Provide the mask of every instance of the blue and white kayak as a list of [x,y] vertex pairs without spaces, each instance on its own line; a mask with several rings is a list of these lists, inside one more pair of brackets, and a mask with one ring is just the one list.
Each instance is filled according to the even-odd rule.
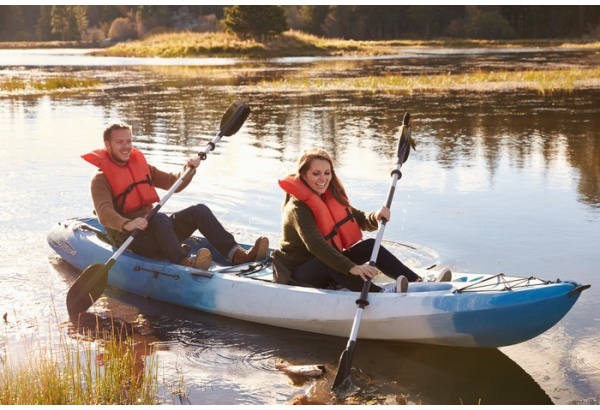
[[[506,346],[532,339],[554,326],[568,313],[583,291],[590,287],[570,280],[547,281],[532,277],[513,277],[503,274],[452,273],[452,282],[430,282],[410,283],[406,293],[370,293],[362,316],[358,338],[364,339],[452,346],[488,348]],[[272,265],[267,261],[237,266],[227,266],[214,261],[209,270],[200,270],[124,252],[108,273],[108,284],[131,293],[196,310],[267,325],[334,336],[348,337],[356,314],[358,292],[300,287],[273,283]],[[53,250],[69,264],[81,271],[93,264],[106,262],[117,251],[107,240],[104,229],[96,218],[76,218],[59,222],[50,230],[47,239]],[[186,242],[192,255],[203,245],[203,238],[195,237]],[[425,276],[429,271],[417,272]]]

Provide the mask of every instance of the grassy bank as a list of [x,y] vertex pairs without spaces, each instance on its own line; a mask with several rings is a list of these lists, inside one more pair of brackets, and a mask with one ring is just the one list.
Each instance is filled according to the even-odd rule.
[[[286,91],[301,92],[346,91],[411,94],[420,93],[444,93],[452,91],[485,92],[520,90],[533,90],[542,95],[572,92],[576,88],[600,87],[600,68],[594,69],[569,69],[477,72],[471,73],[449,73],[433,75],[393,75],[344,78],[337,78],[312,76],[283,78],[254,82],[250,79],[245,79],[246,87],[256,88],[260,92],[277,92]],[[94,79],[60,77],[47,79],[19,78],[0,79],[0,96],[65,93],[70,92],[86,92],[101,88],[109,89],[109,85]],[[188,74],[193,78],[199,75],[200,68]],[[181,75],[179,70],[170,70],[171,75]]]
[[53,77],[42,79],[13,77],[7,78],[0,78],[0,93],[11,94],[27,94],[44,92],[45,93],[75,90],[92,89],[101,85],[100,81],[89,78],[63,77]]
[[[368,56],[396,54],[404,47],[468,48],[486,47],[491,48],[555,47],[564,48],[591,48],[600,49],[600,42],[592,40],[571,39],[533,40],[477,40],[455,39],[414,40],[361,41],[323,38],[293,30],[289,30],[277,38],[267,41],[242,40],[233,35],[221,32],[208,32],[204,33],[186,32],[156,34],[145,39],[120,43],[108,48],[95,52],[96,55],[135,57],[210,57],[265,58],[297,56]],[[99,48],[91,43],[67,42],[0,42],[0,48]]]
[[145,356],[140,357],[139,350],[132,337],[123,332],[113,330],[111,334],[104,332],[100,338],[96,336],[92,342],[89,336],[83,339],[78,338],[74,341],[69,338],[62,338],[57,348],[50,348],[27,346],[24,359],[12,354],[0,363],[0,404],[32,405],[75,404],[83,405],[96,404],[159,404],[158,389],[158,367],[156,362],[151,359],[147,362],[143,362]]
[[291,90],[296,91],[315,89],[323,91],[332,90],[351,90],[365,92],[414,94],[418,92],[427,93],[438,93],[452,91],[503,91],[519,89],[525,89],[534,90],[541,94],[547,94],[571,92],[578,87],[600,84],[600,69],[566,69],[560,70],[497,71],[454,74],[423,75],[411,76],[394,75],[362,77],[358,78],[293,78],[273,80],[264,80],[256,85],[261,89],[271,91]]
[[580,40],[534,40],[510,41],[464,40],[451,39],[443,40],[401,40],[379,41],[359,41],[323,38],[291,30],[278,37],[269,41],[242,40],[233,35],[225,33],[167,33],[154,35],[143,40],[121,43],[95,53],[96,55],[138,57],[206,57],[267,58],[297,56],[367,56],[398,54],[402,48],[413,47],[464,48],[483,47],[497,48],[502,47],[539,47],[600,48],[600,42],[588,42]]

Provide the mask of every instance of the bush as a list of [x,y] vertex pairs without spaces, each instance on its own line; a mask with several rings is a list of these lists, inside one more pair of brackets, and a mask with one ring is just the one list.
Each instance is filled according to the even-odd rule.
[[121,17],[114,20],[110,27],[108,33],[108,37],[120,41],[128,40],[129,39],[133,39],[137,37],[137,29],[134,21],[128,18]]

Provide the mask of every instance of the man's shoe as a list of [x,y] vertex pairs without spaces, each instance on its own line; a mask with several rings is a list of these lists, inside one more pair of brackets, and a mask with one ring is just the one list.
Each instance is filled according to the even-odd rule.
[[233,256],[232,261],[234,265],[238,265],[252,262],[266,258],[269,246],[268,238],[264,237],[259,237],[256,241],[254,246],[250,250],[246,250],[240,247],[236,251]]
[[192,267],[198,269],[207,270],[210,268],[212,261],[212,256],[210,250],[206,248],[201,248],[197,253],[196,257],[193,259],[189,257],[185,257],[181,262],[182,265]]
[[448,268],[444,268],[437,276],[435,280],[435,282],[448,282],[452,280],[452,273],[450,269]]

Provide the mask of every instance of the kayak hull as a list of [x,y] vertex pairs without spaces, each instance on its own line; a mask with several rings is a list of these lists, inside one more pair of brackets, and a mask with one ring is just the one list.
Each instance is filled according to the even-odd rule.
[[[492,348],[516,344],[538,336],[558,323],[569,311],[587,286],[573,281],[545,281],[535,278],[524,278],[496,275],[453,273],[453,281],[440,283],[432,282],[410,283],[407,293],[391,293],[369,294],[368,303],[362,314],[358,338],[365,339],[464,347]],[[125,252],[116,261],[108,272],[108,285],[148,298],[196,310],[267,325],[334,336],[348,337],[357,313],[359,293],[342,290],[317,289],[276,284],[272,280],[272,271],[269,263],[260,263],[230,267],[216,263],[207,271],[176,265],[164,260],[156,260]],[[117,250],[105,241],[102,227],[95,218],[78,218],[60,222],[50,229],[47,239],[52,249],[69,264],[82,271],[90,265],[108,261]],[[189,243],[191,254],[200,247],[201,238],[196,238]]]

